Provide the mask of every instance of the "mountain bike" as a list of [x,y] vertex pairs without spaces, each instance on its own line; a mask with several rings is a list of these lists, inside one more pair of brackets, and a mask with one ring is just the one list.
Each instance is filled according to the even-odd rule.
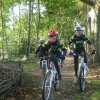
[[52,60],[49,59],[49,67],[47,68],[49,68],[47,73],[46,73],[43,85],[43,97],[42,95],[43,99],[44,100],[50,100],[52,95],[52,88],[54,85],[54,89],[57,91],[59,89],[60,81],[58,76],[58,72],[56,71],[55,66]]
[[85,62],[84,64],[84,53],[81,53],[80,56],[80,60],[78,68],[78,82],[80,89],[81,92],[84,92],[86,88],[86,80],[85,79],[87,71],[89,71],[88,66],[87,66]]

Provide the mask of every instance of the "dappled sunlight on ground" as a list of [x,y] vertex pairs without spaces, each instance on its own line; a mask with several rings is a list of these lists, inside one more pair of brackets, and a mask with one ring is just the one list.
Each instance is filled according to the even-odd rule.
[[66,77],[66,78],[69,77],[71,78],[74,77],[74,72],[70,71],[63,71],[62,75]]
[[97,67],[93,66],[95,67],[91,68],[89,74],[88,73],[89,78],[99,78],[100,80],[100,66],[95,66]]
[[[93,91],[92,90],[90,83],[88,83],[87,84],[87,89],[85,93],[82,93],[80,92],[78,84],[74,84],[73,82],[74,78],[74,70],[73,57],[66,57],[66,59],[64,63],[64,65],[61,69],[62,79],[60,83],[60,87],[58,91],[55,91],[53,87],[53,89],[52,100],[87,100],[87,99]],[[41,69],[39,67],[33,68],[35,67],[31,67],[30,70],[26,71],[24,72],[26,72],[23,86],[22,87],[17,89],[16,92],[9,96],[7,97],[10,98],[14,98],[12,99],[6,99],[9,100],[42,100],[42,93],[43,79],[43,75]],[[91,83],[91,78],[92,80],[95,76],[95,78],[99,78],[100,74],[100,67],[98,66],[94,71],[94,68],[91,68],[89,74],[88,73],[88,77],[90,80]],[[91,100],[93,100],[92,98]]]

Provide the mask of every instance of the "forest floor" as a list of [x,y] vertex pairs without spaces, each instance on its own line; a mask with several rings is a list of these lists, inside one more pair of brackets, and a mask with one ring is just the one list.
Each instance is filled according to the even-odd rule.
[[[66,57],[66,59],[64,63],[64,67],[61,69],[62,77],[61,83],[60,85],[60,89],[57,91],[55,91],[53,90],[52,100],[100,100],[100,66],[94,67],[90,67],[90,71],[89,72],[88,77],[87,81],[88,79],[87,87],[86,91],[83,93],[80,92],[78,85],[73,83],[74,78],[74,74],[73,59],[72,57]],[[35,67],[39,64],[33,65],[35,64],[27,64],[27,67],[25,64],[24,68],[25,74],[23,85],[22,87],[17,88],[17,90],[12,93],[13,94],[8,95],[6,99],[4,100],[42,100],[42,90],[43,80],[43,76],[41,70],[40,71],[39,67]]]

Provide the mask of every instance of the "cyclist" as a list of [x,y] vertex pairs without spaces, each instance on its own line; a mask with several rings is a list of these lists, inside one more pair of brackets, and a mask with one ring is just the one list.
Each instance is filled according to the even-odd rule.
[[61,51],[62,52],[67,52],[63,50],[65,50],[65,49],[64,45],[61,43],[58,37],[58,33],[59,34],[57,30],[55,29],[53,29],[49,31],[48,34],[49,38],[47,42],[46,44],[45,42],[45,46],[43,47],[45,47],[45,51],[48,52],[49,50],[50,55],[54,56],[53,57],[53,61],[56,69],[58,73],[59,79],[61,79],[61,75],[58,63],[58,59],[61,59],[62,55]]
[[[70,54],[75,53],[74,58],[74,62],[75,76],[74,82],[76,83],[78,79],[77,77],[78,75],[77,70],[78,72],[78,55],[76,54],[81,54],[83,51],[84,55],[84,62],[87,63],[87,59],[86,52],[84,45],[85,40],[90,46],[92,50],[92,54],[96,53],[95,52],[94,46],[93,45],[89,39],[83,34],[83,30],[81,26],[76,26],[74,30],[75,32],[75,33],[71,38],[69,42],[70,52]],[[71,46],[74,45],[74,48]],[[88,72],[88,68],[87,66],[87,70]]]
[[39,45],[36,49],[35,53],[40,59],[40,67],[41,69],[41,65],[42,57],[47,56],[47,52],[44,51],[45,38],[44,40],[44,38],[40,38],[39,41],[40,44]]

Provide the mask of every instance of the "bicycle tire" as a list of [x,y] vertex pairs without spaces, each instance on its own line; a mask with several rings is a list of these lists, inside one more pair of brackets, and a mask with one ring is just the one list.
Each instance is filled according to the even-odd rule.
[[60,81],[58,75],[58,73],[56,73],[55,77],[54,88],[56,92],[58,90],[60,85]]
[[42,96],[43,100],[51,100],[52,87],[52,81],[50,84],[51,71],[48,71],[45,76],[44,82],[43,85],[43,92]]
[[86,88],[86,82],[84,78],[84,67],[81,67],[81,69],[79,75],[79,80],[78,78],[80,90],[82,92],[84,92]]
[[47,64],[43,64],[42,71],[43,69],[43,75],[45,76],[47,70],[46,65]]

